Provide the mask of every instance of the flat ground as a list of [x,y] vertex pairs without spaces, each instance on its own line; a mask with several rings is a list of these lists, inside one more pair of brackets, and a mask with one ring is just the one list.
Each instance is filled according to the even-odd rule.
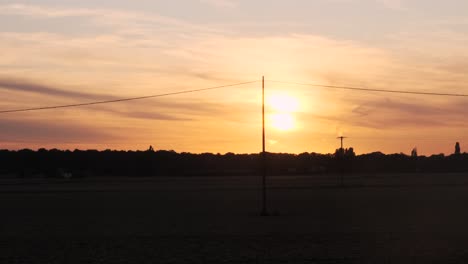
[[260,177],[135,178],[106,178],[71,180],[19,179],[0,179],[0,263],[394,263],[468,263],[468,174],[442,174],[434,175],[412,174],[406,175],[363,175],[345,176],[344,185],[340,187],[337,175],[298,177],[268,177],[268,217],[259,216],[261,202]]

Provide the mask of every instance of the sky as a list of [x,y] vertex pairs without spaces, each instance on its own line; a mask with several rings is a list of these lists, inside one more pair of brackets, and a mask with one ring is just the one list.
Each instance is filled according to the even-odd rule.
[[401,0],[256,0],[188,0],[160,1],[156,0],[0,1],[0,111],[14,109],[79,103],[167,93],[253,81],[259,82],[215,90],[111,104],[72,108],[0,114],[0,149],[17,149],[30,148],[146,150],[151,144],[155,149],[174,150],[178,152],[257,153],[261,151],[261,77],[265,77],[267,151],[295,153],[309,152],[332,153],[339,147],[338,136],[346,136],[345,147],[353,147],[358,154],[379,151],[386,153],[410,153],[415,146],[420,154],[453,154],[455,142],[459,141],[463,152],[468,148],[468,98],[365,92],[315,87],[290,83],[314,84],[428,92],[468,94],[468,47],[467,1]]

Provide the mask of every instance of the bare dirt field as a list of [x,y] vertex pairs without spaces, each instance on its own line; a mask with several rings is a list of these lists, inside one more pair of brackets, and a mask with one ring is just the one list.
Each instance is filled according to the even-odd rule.
[[260,177],[132,178],[96,178],[64,180],[30,179],[0,179],[0,263],[384,263],[468,263],[468,174],[402,174],[398,175],[345,175],[345,186],[340,186],[337,175],[268,177],[268,209],[271,215],[267,217],[259,216],[261,203]]

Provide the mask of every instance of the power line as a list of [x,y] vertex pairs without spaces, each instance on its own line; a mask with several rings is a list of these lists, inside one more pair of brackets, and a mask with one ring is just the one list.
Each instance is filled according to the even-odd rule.
[[359,91],[378,92],[387,93],[410,94],[420,95],[439,96],[465,97],[468,97],[468,94],[441,93],[426,92],[422,92],[403,90],[395,90],[377,89],[357,87],[343,86],[326,85],[318,84],[312,84],[292,82],[285,81],[281,81],[267,80],[270,82],[296,85],[311,86],[326,88],[335,89],[341,89]]
[[204,91],[224,88],[248,84],[260,82],[261,81],[250,81],[248,82],[244,82],[226,85],[212,87],[199,89],[186,90],[175,92],[160,94],[144,96],[118,99],[101,101],[97,101],[85,103],[81,103],[62,105],[49,106],[41,107],[27,108],[8,110],[4,110],[0,111],[0,114],[9,113],[21,112],[32,111],[45,110],[62,108],[66,108],[86,106],[104,104],[115,103],[127,101],[139,100],[166,96],[182,94],[200,92]]
[[[199,89],[187,90],[175,92],[160,94],[136,97],[109,100],[88,102],[86,103],[81,103],[62,105],[16,109],[8,110],[1,110],[0,114],[9,113],[32,111],[77,107],[94,105],[114,103],[129,101],[146,99],[174,95],[198,92],[223,88],[255,83],[261,81],[251,81],[247,82],[244,82],[226,85],[212,87]],[[468,94],[441,93],[427,92],[422,92],[403,90],[396,90],[376,89],[359,87],[327,85],[321,84],[312,84],[295,82],[271,80],[265,80],[269,82],[296,85],[319,87],[333,89],[341,89],[359,91],[388,93],[409,94],[419,95],[438,96],[467,97],[468,97]]]

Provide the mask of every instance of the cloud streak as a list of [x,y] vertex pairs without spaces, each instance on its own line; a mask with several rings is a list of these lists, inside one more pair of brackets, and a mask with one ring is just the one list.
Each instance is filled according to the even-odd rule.
[[38,94],[46,96],[50,96],[63,97],[72,99],[87,100],[106,100],[117,99],[117,97],[106,95],[75,91],[76,90],[67,90],[52,86],[30,81],[24,81],[19,79],[13,78],[0,78],[0,89],[8,90],[16,92],[25,92]]
[[[245,104],[227,109],[224,104],[204,101],[173,100],[174,96],[167,96],[173,99],[145,99],[136,101],[122,102],[117,102],[113,104],[106,104],[98,106],[89,106],[84,109],[88,111],[107,113],[113,116],[126,117],[126,118],[171,121],[189,121],[201,118],[203,116],[224,116],[229,120],[235,120],[233,111],[238,114],[243,112],[242,109],[252,107]],[[80,103],[85,103],[93,101],[125,99],[119,96],[99,94],[62,89],[58,86],[45,85],[39,82],[31,81],[26,81],[13,78],[0,78],[0,89],[7,90],[16,93],[30,93],[53,98],[64,98],[71,102]],[[52,110],[44,110],[40,113],[45,113]],[[16,109],[21,107],[11,107],[11,109]],[[53,106],[52,104],[46,106]],[[139,96],[145,96],[140,94]]]
[[119,138],[110,133],[106,133],[101,130],[93,128],[87,125],[82,125],[78,123],[74,123],[62,121],[53,121],[41,119],[36,119],[18,120],[1,118],[0,121],[0,127],[2,127],[0,134],[2,141],[40,141],[60,145],[61,143],[68,142],[82,143],[89,142],[95,143],[105,141],[118,139]]
[[237,7],[237,2],[236,2],[232,0],[198,0],[202,3],[203,3],[215,6],[215,7],[228,8],[232,8]]
[[366,100],[349,100],[356,105],[350,109],[351,111],[331,116],[323,115],[318,115],[312,118],[318,118],[323,120],[336,121],[347,126],[352,126],[382,130],[404,128],[420,129],[425,128],[430,128],[457,127],[462,128],[468,126],[463,122],[464,117],[468,115],[468,109],[464,101],[458,101],[442,104],[435,106],[429,101],[421,101],[417,103],[413,101],[403,100],[396,100],[387,98],[375,100],[375,98]]
[[[96,22],[107,26],[116,25],[120,27],[129,28],[125,25],[135,26],[138,25],[142,26],[146,23],[163,24],[163,25],[176,27],[200,31],[215,31],[209,27],[196,25],[182,20],[156,14],[150,14],[142,12],[110,9],[61,7],[57,7],[23,4],[4,4],[0,6],[0,14],[7,15],[12,15],[43,18],[55,18],[74,17],[91,18]],[[230,1],[226,0],[218,0],[220,4],[229,5]]]

